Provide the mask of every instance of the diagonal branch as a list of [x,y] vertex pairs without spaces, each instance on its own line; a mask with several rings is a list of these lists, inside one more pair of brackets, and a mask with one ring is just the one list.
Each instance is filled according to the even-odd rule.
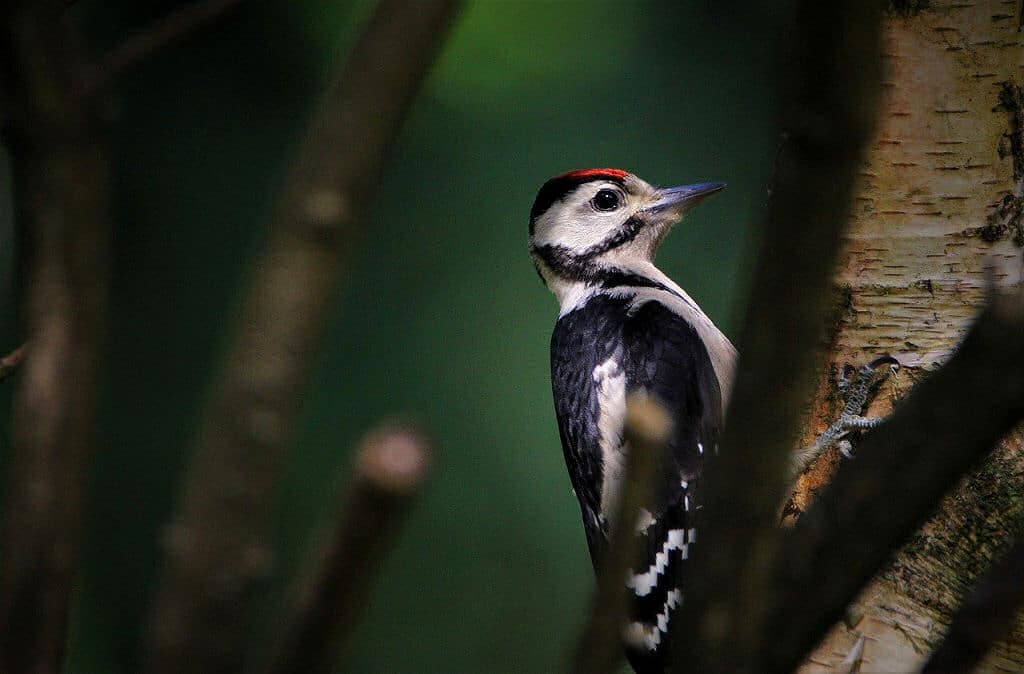
[[[109,165],[105,133],[95,108],[76,86],[81,58],[74,48],[78,40],[67,20],[45,3],[28,0],[0,5],[0,109],[4,110],[5,136],[12,162],[17,226],[26,242],[24,316],[31,347],[15,392],[13,442],[3,514],[3,567],[0,576],[0,672],[50,674],[60,670],[64,657],[69,608],[78,562],[82,515],[85,509],[88,467],[94,448],[95,411],[106,307]],[[3,360],[7,373],[24,352],[20,349]]]
[[200,31],[214,26],[239,9],[246,0],[197,0],[162,18],[117,46],[89,68],[89,76],[86,80],[86,89],[91,92],[104,89],[126,73],[160,52]]
[[11,377],[21,366],[25,359],[27,351],[27,342],[2,358],[0,358],[0,382],[4,381]]
[[781,589],[774,606],[774,619],[787,628],[776,632],[768,654],[771,672],[791,672],[834,622],[840,619],[846,606],[894,552],[934,510],[942,496],[1010,431],[1024,416],[1024,288],[1013,293],[996,295],[949,362],[913,390],[888,421],[869,434],[858,447],[857,459],[843,466],[836,478],[786,536],[785,553],[779,566]]
[[799,5],[792,44],[800,47],[789,66],[788,101],[783,120],[789,135],[779,154],[774,189],[760,231],[762,239],[739,347],[741,357],[719,455],[710,457],[706,470],[707,499],[701,545],[695,546],[693,578],[674,631],[676,670],[711,672],[759,672],[758,655],[766,630],[773,564],[781,534],[776,527],[776,515],[798,426],[813,387],[812,377],[830,296],[831,280],[851,202],[856,171],[873,126],[880,79],[880,2],[803,0]]
[[356,459],[356,476],[328,539],[311,557],[308,572],[298,578],[293,593],[293,603],[281,632],[282,636],[271,659],[267,674],[311,673],[336,671],[340,651],[355,628],[366,604],[372,584],[405,517],[428,475],[432,458],[429,444],[421,432],[411,427],[388,425],[372,430],[363,440]]
[[244,661],[247,599],[273,563],[267,535],[275,487],[300,412],[300,400],[318,351],[327,318],[332,314],[338,282],[363,231],[367,204],[374,193],[387,150],[445,38],[460,5],[457,0],[381,0],[348,61],[329,88],[285,181],[263,250],[255,262],[254,271],[221,375],[214,387],[199,437],[199,444],[167,542],[164,571],[152,613],[148,671],[154,674],[194,672],[238,672]]

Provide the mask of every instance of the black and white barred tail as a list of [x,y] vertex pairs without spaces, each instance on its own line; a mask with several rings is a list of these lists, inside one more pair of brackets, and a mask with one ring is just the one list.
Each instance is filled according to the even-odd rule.
[[636,533],[645,539],[643,558],[633,570],[626,582],[631,598],[629,620],[623,631],[623,639],[630,662],[638,674],[661,674],[668,665],[668,655],[671,650],[670,631],[673,619],[681,607],[685,598],[685,572],[692,549],[697,540],[695,521],[694,501],[691,497],[692,481],[683,480],[675,501],[666,508],[660,519],[645,516]]

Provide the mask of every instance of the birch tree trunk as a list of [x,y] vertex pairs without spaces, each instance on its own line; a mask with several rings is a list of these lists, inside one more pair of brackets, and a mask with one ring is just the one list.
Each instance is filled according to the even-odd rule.
[[[1022,282],[1024,147],[1022,7],[1020,0],[922,0],[889,3],[883,50],[887,74],[876,139],[870,147],[851,217],[847,251],[837,277],[837,316],[829,356],[806,431],[808,442],[838,415],[841,404],[835,393],[835,375],[846,364],[859,365],[885,353],[895,355],[904,367],[884,385],[869,413],[885,415],[903,394],[952,352],[984,299],[986,267],[995,267],[995,284],[1006,287]],[[865,635],[862,671],[908,672],[917,669],[945,632],[951,614],[977,575],[1018,529],[1024,510],[1024,432],[1018,428],[986,463],[944,500],[939,511],[862,595],[844,625],[837,625],[800,672],[847,671],[843,659]],[[834,470],[838,460],[834,451],[803,476],[784,513],[787,521],[797,517]],[[1009,640],[996,646],[981,670],[1024,672],[1024,622],[1019,620]]]

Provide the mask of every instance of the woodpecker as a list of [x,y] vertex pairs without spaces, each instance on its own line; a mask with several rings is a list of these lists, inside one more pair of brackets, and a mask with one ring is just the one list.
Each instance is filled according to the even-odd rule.
[[667,409],[674,423],[669,448],[662,462],[656,495],[635,527],[644,540],[644,558],[625,581],[631,594],[631,611],[622,636],[629,661],[638,674],[662,673],[667,665],[669,623],[686,596],[685,562],[698,538],[701,504],[700,480],[705,453],[715,452],[736,359],[736,349],[684,290],[653,264],[659,244],[684,212],[725,187],[724,183],[704,183],[660,189],[623,170],[603,168],[571,171],[548,180],[538,192],[529,217],[529,250],[538,274],[557,299],[561,309],[551,339],[551,369],[554,404],[566,465],[581,511],[589,551],[596,573],[608,542],[617,493],[629,448],[622,440],[626,398],[634,392],[652,397]]

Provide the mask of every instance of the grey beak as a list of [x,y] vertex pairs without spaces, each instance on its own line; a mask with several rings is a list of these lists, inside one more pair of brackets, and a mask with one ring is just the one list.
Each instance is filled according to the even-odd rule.
[[722,182],[710,182],[667,188],[660,190],[660,199],[646,210],[655,212],[672,211],[680,213],[700,203],[712,195],[724,189],[727,185]]

